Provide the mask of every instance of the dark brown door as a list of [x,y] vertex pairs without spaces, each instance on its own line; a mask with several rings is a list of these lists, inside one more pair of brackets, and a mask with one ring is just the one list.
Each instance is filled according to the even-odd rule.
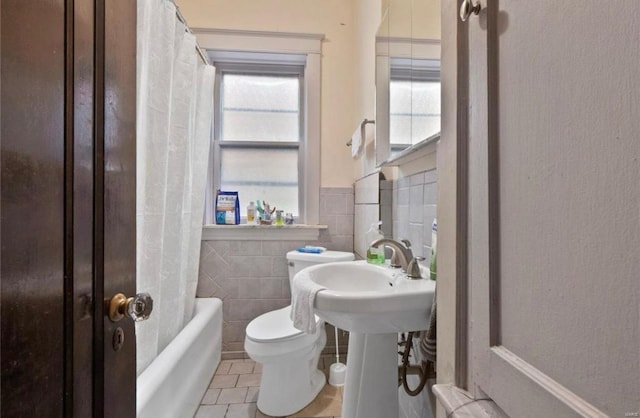
[[[95,153],[103,157],[102,163],[98,163],[103,169],[103,192],[95,195],[104,200],[96,202],[96,207],[104,207],[103,221],[95,223],[98,227],[102,226],[104,263],[103,299],[107,299],[120,292],[132,297],[136,290],[136,228],[135,223],[136,193],[136,2],[131,0],[110,0],[104,2],[105,8],[97,13],[104,16],[98,20],[105,23],[98,31],[104,33],[104,39],[98,39],[98,43],[104,42],[104,64],[98,67],[104,69],[103,80],[98,80],[98,84],[104,83],[103,96],[97,102],[105,106],[98,114],[103,114],[104,136],[98,143],[104,146]],[[103,331],[97,331],[97,337],[104,336],[104,378],[103,397],[105,417],[135,417],[136,341],[133,321],[127,318],[116,323],[111,322],[104,314],[95,318],[105,326]],[[124,344],[119,351],[114,351],[113,342],[119,327],[124,333]],[[102,235],[96,230],[96,236]]]
[[1,66],[0,71],[1,111],[1,194],[0,198],[1,232],[1,331],[0,350],[1,378],[1,417],[46,417],[61,416],[64,409],[64,380],[65,370],[64,351],[65,312],[64,308],[65,240],[64,217],[65,105],[65,56],[64,9],[62,0],[43,2],[32,0],[1,0]]
[[[135,50],[136,2],[128,0],[49,0],[1,0],[0,121],[0,179],[1,255],[0,259],[1,317],[0,359],[0,414],[4,417],[135,417],[135,338],[132,320],[125,319],[115,323],[105,317],[106,302],[114,293],[135,294]],[[122,329],[121,347],[114,348],[114,333]]]

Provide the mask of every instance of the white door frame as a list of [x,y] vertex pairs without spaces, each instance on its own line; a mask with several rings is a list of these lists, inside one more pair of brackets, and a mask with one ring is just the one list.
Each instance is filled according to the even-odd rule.
[[[467,26],[461,23],[458,14],[459,5],[457,1],[445,1],[441,3],[442,9],[442,47],[441,70],[442,94],[442,132],[437,154],[438,178],[438,288],[437,296],[438,312],[437,384],[451,384],[466,389],[467,380],[467,278],[466,257],[467,227],[466,223],[467,199],[467,104],[466,84],[468,79],[467,56],[459,52],[467,49]],[[437,408],[437,416],[444,416],[444,411],[439,404]]]

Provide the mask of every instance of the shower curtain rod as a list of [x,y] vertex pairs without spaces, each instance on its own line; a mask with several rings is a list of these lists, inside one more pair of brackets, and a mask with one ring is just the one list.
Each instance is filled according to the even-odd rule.
[[[181,12],[178,6],[172,1],[174,3],[176,10],[176,15],[179,21],[185,25],[186,31],[187,31],[191,34],[193,34],[189,26]],[[203,61],[205,65],[210,65],[210,64],[205,53],[204,52],[196,42],[195,48],[202,61]]]

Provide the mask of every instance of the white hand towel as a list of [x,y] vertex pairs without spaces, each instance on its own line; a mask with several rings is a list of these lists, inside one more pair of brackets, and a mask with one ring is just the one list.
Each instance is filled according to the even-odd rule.
[[316,330],[316,322],[314,310],[314,304],[315,298],[318,292],[326,288],[310,280],[308,273],[303,270],[295,275],[293,280],[291,317],[294,327],[309,334],[313,334]]
[[363,134],[363,130],[361,124],[356,129],[352,135],[351,140],[351,149],[353,158],[357,158],[361,156],[365,139]]

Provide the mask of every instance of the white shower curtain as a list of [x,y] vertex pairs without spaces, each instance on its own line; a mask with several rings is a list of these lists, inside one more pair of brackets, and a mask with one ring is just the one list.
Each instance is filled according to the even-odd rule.
[[141,373],[178,333],[192,317],[196,289],[213,105],[214,68],[202,63],[195,52],[196,40],[176,18],[174,3],[166,0],[138,0],[137,135],[137,291],[150,293],[154,300],[154,311],[147,321],[136,324],[137,344],[137,373]]

